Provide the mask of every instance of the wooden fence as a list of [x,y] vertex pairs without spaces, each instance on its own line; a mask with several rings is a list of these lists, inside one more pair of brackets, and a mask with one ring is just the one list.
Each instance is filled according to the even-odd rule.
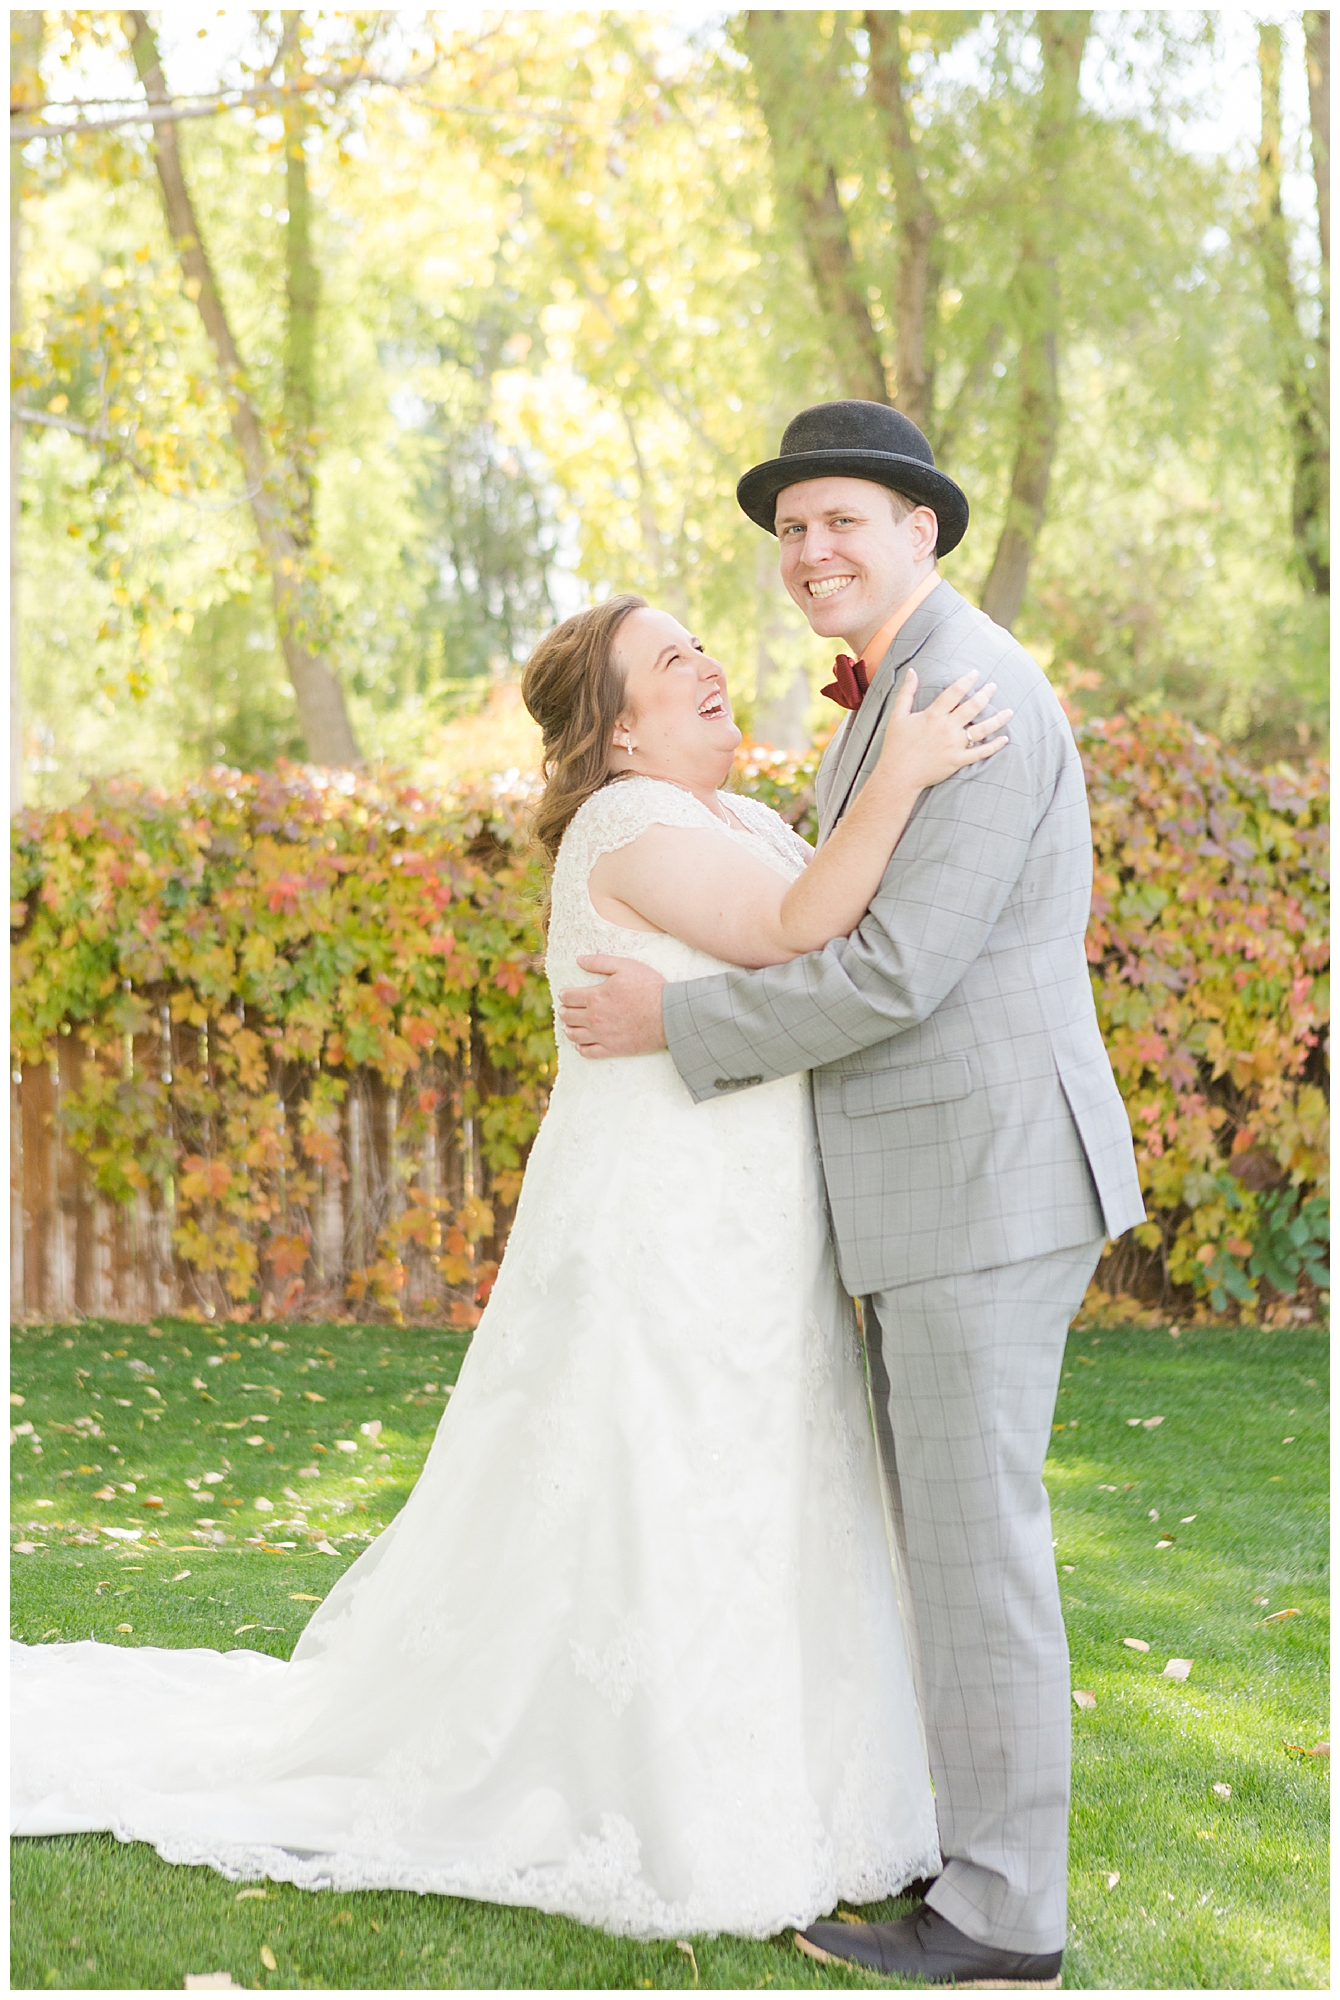
[[[478,1280],[502,1254],[515,1205],[499,1199],[469,1106],[508,1096],[514,1080],[492,1065],[477,1033],[467,1052],[429,1055],[397,1090],[371,1070],[349,1070],[347,1095],[330,1122],[338,1127],[338,1154],[315,1171],[316,1196],[302,1208],[286,1212],[285,1226],[308,1237],[308,1263],[287,1290],[262,1278],[252,1314],[310,1318],[348,1313],[350,1297],[368,1290],[357,1278],[377,1261],[379,1235],[405,1208],[411,1184],[447,1220],[484,1202],[492,1209],[492,1228],[464,1252],[468,1270],[443,1276],[443,1261],[430,1246],[409,1241],[396,1252],[404,1273],[397,1301],[406,1315],[445,1317],[471,1325]],[[135,1322],[183,1312],[221,1318],[239,1308],[216,1274],[195,1269],[174,1247],[175,1205],[170,1173],[124,1202],[99,1191],[88,1163],[71,1142],[66,1115],[88,1059],[75,1035],[62,1034],[50,1065],[15,1067],[11,1079],[11,1311],[15,1318],[42,1321],[107,1318]],[[127,1039],[122,1077],[148,1083],[160,1117],[154,1137],[176,1159],[200,1143],[174,1128],[174,1067],[193,1056],[196,1030],[169,1022],[165,1011],[157,1033]],[[295,1119],[310,1083],[311,1071],[276,1066],[270,1079],[289,1122]],[[407,1153],[400,1106],[427,1089],[436,1093],[437,1106]]]

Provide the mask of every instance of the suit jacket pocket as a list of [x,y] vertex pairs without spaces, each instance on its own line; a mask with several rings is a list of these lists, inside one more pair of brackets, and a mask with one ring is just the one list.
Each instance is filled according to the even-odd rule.
[[932,1064],[884,1070],[846,1078],[842,1085],[842,1106],[847,1117],[867,1116],[956,1101],[969,1096],[973,1087],[971,1069],[966,1056],[954,1056]]

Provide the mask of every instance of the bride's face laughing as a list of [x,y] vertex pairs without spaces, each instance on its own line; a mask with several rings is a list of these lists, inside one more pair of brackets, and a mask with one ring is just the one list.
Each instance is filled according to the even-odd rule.
[[732,717],[724,670],[671,614],[648,607],[632,612],[618,628],[612,659],[625,678],[625,700],[613,733],[609,769],[668,779],[696,792],[715,792],[726,781],[741,734]]

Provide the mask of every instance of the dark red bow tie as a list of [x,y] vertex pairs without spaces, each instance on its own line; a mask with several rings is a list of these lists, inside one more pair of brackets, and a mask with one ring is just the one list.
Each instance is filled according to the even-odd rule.
[[863,660],[854,660],[846,654],[837,656],[834,669],[835,680],[821,690],[822,694],[850,711],[858,711],[868,689],[868,678]]

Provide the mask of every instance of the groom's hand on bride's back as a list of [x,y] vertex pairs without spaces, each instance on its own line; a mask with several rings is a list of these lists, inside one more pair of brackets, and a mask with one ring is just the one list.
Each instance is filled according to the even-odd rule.
[[654,1053],[667,1047],[662,1015],[663,976],[643,962],[614,956],[590,955],[579,957],[578,963],[585,972],[604,975],[600,984],[566,989],[560,995],[559,1012],[565,1031],[584,1056],[593,1059]]

